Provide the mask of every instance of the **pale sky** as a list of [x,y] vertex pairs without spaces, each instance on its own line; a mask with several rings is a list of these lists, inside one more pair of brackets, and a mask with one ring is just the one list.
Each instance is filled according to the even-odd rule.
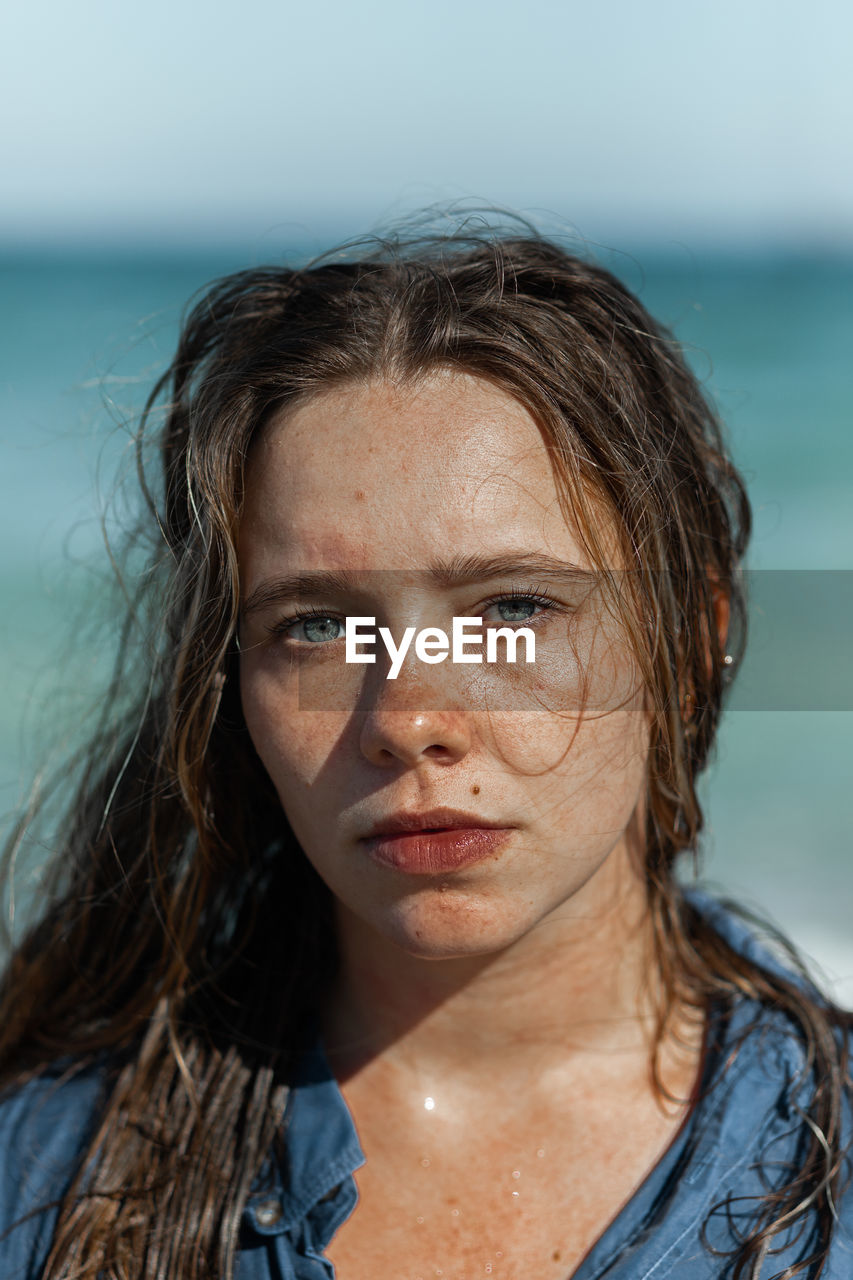
[[4,123],[0,136],[0,241],[159,238],[203,242],[234,237],[281,238],[282,226],[351,232],[433,201],[467,197],[561,217],[588,236],[731,237],[853,241],[853,164],[851,158],[853,7],[840,0],[721,0],[700,4],[685,0],[518,0],[317,0],[299,5],[268,0],[149,0],[142,6],[111,0],[34,0],[16,5],[0,30],[0,87]]

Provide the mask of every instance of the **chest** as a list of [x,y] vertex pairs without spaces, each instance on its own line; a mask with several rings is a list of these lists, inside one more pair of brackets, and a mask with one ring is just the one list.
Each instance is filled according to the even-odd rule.
[[561,1280],[572,1274],[608,1216],[608,1209],[594,1204],[588,1195],[584,1204],[573,1202],[570,1192],[555,1194],[554,1188],[528,1187],[515,1203],[507,1203],[508,1190],[498,1185],[482,1185],[453,1181],[417,1197],[411,1188],[371,1183],[361,1189],[361,1200],[350,1220],[341,1228],[326,1253],[335,1266],[337,1280],[373,1280],[380,1275],[393,1275],[410,1280],[432,1280],[432,1276],[466,1280],[486,1275],[507,1280],[527,1280],[531,1276]]
[[415,1134],[388,1124],[383,1134],[362,1134],[368,1163],[355,1174],[360,1202],[326,1249],[340,1280],[375,1280],[377,1275],[394,1275],[403,1280],[471,1280],[487,1275],[499,1280],[567,1280],[677,1134],[685,1113],[635,1115],[629,1129],[618,1105],[611,1116],[600,1108],[582,1123],[580,1115],[531,1116],[529,1126],[480,1123]]

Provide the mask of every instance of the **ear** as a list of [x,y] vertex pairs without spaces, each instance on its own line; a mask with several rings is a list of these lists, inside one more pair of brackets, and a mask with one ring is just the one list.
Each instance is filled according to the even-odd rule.
[[[714,610],[720,649],[724,655],[727,650],[727,642],[730,619],[730,598],[727,592],[720,584],[716,576],[712,574],[711,579]],[[708,672],[710,677],[712,667],[712,659],[709,651],[708,658]]]
[[[730,619],[730,596],[726,589],[720,582],[715,571],[709,568],[708,575],[711,588],[714,616],[720,650],[725,655]],[[706,662],[707,677],[712,677],[714,661],[710,639],[707,632],[706,621],[704,615],[701,620]],[[689,689],[681,694],[681,710],[684,717],[689,720],[693,709],[694,699],[694,691]]]

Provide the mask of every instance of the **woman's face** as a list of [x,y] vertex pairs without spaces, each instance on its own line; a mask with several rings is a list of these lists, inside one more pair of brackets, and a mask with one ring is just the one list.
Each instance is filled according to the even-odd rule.
[[[566,521],[542,436],[529,412],[496,386],[471,376],[439,372],[416,386],[348,385],[325,392],[270,421],[250,452],[239,546],[241,585],[241,696],[249,732],[302,849],[337,899],[339,913],[413,954],[434,957],[492,954],[574,908],[596,883],[610,895],[636,878],[628,845],[640,839],[649,725],[637,668],[609,613],[578,533]],[[453,617],[479,618],[487,628],[528,626],[535,634],[535,661],[526,664],[523,642],[512,665],[499,642],[496,663],[469,637],[465,653],[482,655],[482,663],[425,662],[412,642],[393,680],[386,646],[377,634],[373,665],[345,661],[346,616],[373,617],[398,646],[407,628],[439,627],[451,637]],[[504,832],[481,841],[471,837],[366,839],[376,825],[401,813],[422,813],[438,806],[463,811]],[[326,571],[346,573],[348,582],[289,584],[286,579]],[[601,533],[612,550],[610,567],[619,568],[614,531],[602,517]],[[587,712],[579,716],[582,680],[586,679]]]

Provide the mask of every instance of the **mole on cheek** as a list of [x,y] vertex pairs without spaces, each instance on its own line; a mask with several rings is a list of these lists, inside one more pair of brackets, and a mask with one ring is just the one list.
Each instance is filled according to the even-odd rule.
[[472,785],[472,794],[476,795],[480,793],[480,788],[478,785],[474,785],[473,787]]

